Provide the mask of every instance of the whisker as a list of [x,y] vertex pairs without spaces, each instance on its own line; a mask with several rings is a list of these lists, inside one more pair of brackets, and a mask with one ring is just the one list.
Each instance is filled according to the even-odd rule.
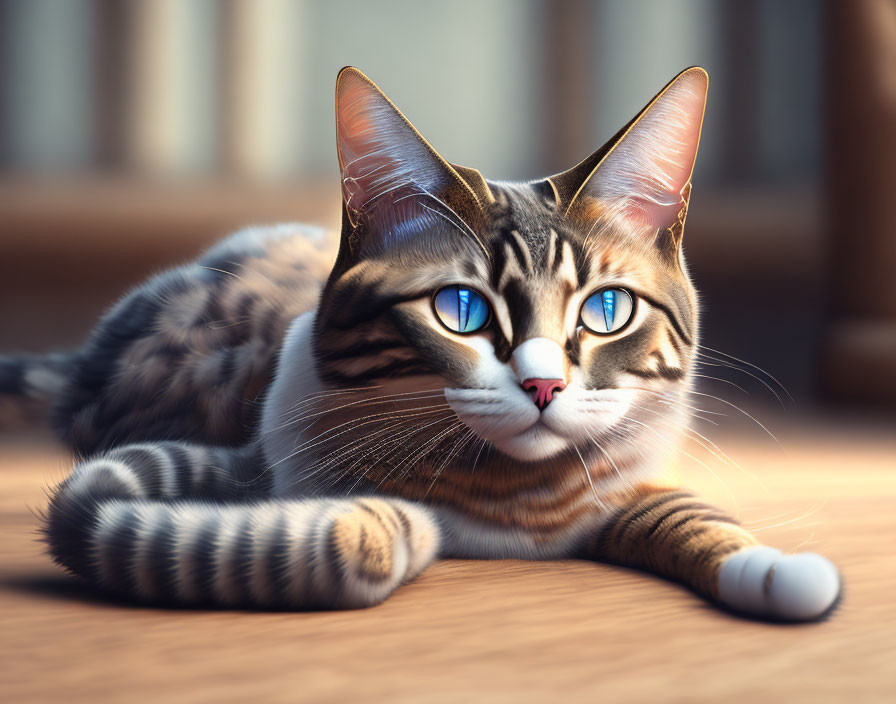
[[[408,440],[421,433],[430,427],[447,421],[451,421],[454,417],[453,413],[444,416],[422,426],[416,425],[409,430],[403,432],[401,437],[381,443],[369,452],[368,456],[379,450],[392,447],[384,456],[375,459],[382,463],[392,456],[404,446]],[[364,480],[367,478],[370,468],[362,472],[355,484],[347,491],[350,493]],[[377,487],[381,486],[393,472],[393,468],[377,483]],[[344,477],[358,464],[356,463],[347,472],[343,472]]]
[[692,373],[691,376],[697,378],[701,378],[727,384],[733,386],[746,395],[750,395],[749,391],[732,381],[719,377],[714,376],[695,373]]
[[449,463],[454,454],[458,452],[468,445],[476,436],[471,429],[467,429],[467,431],[461,435],[438,468],[435,473],[432,481],[423,495],[423,500],[425,500],[441,475],[444,469]]
[[[325,435],[348,425],[354,425],[355,428],[363,426],[373,422],[377,422],[377,419],[390,416],[395,417],[401,412],[391,411],[367,416],[363,421],[359,422],[358,419],[352,419],[326,430],[305,442],[288,455],[274,463],[272,467],[294,457],[298,454],[333,439],[319,440]],[[418,411],[432,409],[445,409],[450,407],[446,404],[438,404],[431,406],[426,406],[411,410]],[[353,427],[336,434],[332,437],[337,437],[351,431]]]
[[[711,467],[701,460],[677,445],[666,446],[681,453],[703,467],[712,474],[712,475],[729,496],[732,502],[737,508],[737,512],[740,513],[740,506],[734,494],[722,479]],[[664,437],[648,425],[630,417],[623,419],[643,426],[647,430],[653,433],[661,439]]]
[[577,445],[574,444],[573,447],[581,462],[587,480],[596,503],[604,510],[607,510],[607,505],[600,499],[585,461]]
[[[363,399],[342,405],[333,408],[329,408],[290,419],[274,429],[281,429],[309,419],[355,406],[372,406],[400,402],[397,398],[380,397],[373,399]],[[441,391],[436,392],[407,392],[410,393],[419,393],[419,395],[399,400],[401,401],[409,401],[426,400],[439,397],[443,395]]]
[[480,438],[480,446],[472,465],[471,471],[471,475],[475,474],[476,467],[479,459],[482,452],[485,448],[488,443],[488,441],[483,438]]
[[442,438],[463,426],[462,422],[458,420],[446,429],[427,440],[420,446],[403,460],[390,469],[390,471],[377,483],[377,487],[379,487],[400,469],[405,468],[401,473],[397,480],[403,479],[410,470],[416,460],[426,455],[430,448],[438,445]]
[[643,406],[634,406],[640,409],[654,414],[658,416],[657,422],[662,423],[671,430],[683,432],[686,437],[708,452],[716,459],[724,464],[733,466],[758,483],[767,494],[771,493],[764,481],[756,474],[747,470],[723,450],[714,442],[688,425],[681,425],[673,424],[666,419],[662,415],[651,409]]
[[711,411],[706,409],[702,409],[684,402],[680,399],[668,396],[671,393],[679,393],[677,392],[663,392],[642,387],[635,387],[628,386],[624,387],[616,387],[620,389],[641,391],[646,393],[650,393],[659,396],[669,402],[678,404],[683,407],[698,413],[718,416],[727,418],[727,414],[715,411]]
[[624,486],[631,488],[631,484],[624,478],[616,463],[610,455],[600,443],[589,433],[585,431],[591,441],[606,458],[612,467],[614,471]]
[[788,397],[792,403],[794,401],[792,395],[782,383],[770,373],[760,367],[745,360],[741,359],[729,354],[709,347],[705,345],[697,345],[698,349],[708,350],[708,351],[739,363],[744,364],[758,371],[774,382]]
[[[401,422],[405,427],[383,442],[381,437],[395,429],[396,425],[374,431],[369,438],[362,439],[360,447],[367,447],[360,458],[349,467],[330,478],[326,485],[333,486],[350,473],[352,469],[372,456],[379,461],[384,462],[401,447],[403,443],[432,426],[453,418],[453,413],[446,414],[428,423],[420,425],[416,418],[406,419]],[[320,475],[325,471],[339,464],[343,458],[352,454],[357,451],[359,446],[353,440],[343,445],[335,454],[319,465],[315,467],[313,471],[304,475],[301,479],[306,480],[316,475]],[[375,458],[375,453],[391,448],[385,455]],[[361,475],[355,486],[367,476],[368,470]]]
[[343,389],[335,390],[329,389],[305,395],[296,401],[293,405],[289,407],[284,415],[289,412],[294,410],[298,407],[306,404],[310,401],[320,398],[325,397],[368,390],[376,390],[382,386],[373,386],[371,387],[358,387],[347,389]]
[[[826,502],[821,502],[801,515],[772,524],[758,526],[749,528],[751,532],[757,532],[792,524],[810,517],[819,512],[826,504]],[[771,520],[788,514],[785,513],[778,516],[758,520],[760,521]],[[754,525],[757,521],[746,522],[745,525]]]
[[[742,373],[752,378],[764,386],[776,399],[782,408],[786,409],[786,405],[781,397],[774,388],[759,376],[741,367],[726,361],[718,359],[700,352],[696,352],[697,363],[706,366],[710,366],[729,369]],[[791,396],[791,402],[793,401]]]
[[774,434],[773,434],[760,422],[754,417],[734,404],[726,400],[713,395],[691,390],[687,390],[686,393],[693,394],[710,398],[729,406],[751,420],[767,434],[780,446],[780,443]]

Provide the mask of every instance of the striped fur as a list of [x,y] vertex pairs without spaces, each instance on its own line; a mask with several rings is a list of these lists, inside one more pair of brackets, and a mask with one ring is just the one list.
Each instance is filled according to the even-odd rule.
[[644,490],[644,494],[617,511],[589,541],[586,552],[589,557],[640,568],[686,584],[707,598],[718,598],[718,574],[725,559],[735,552],[758,544],[755,538],[739,527],[736,521],[723,512],[700,501],[685,491]]
[[270,498],[267,473],[259,472],[257,457],[224,449],[170,442],[130,445],[109,451],[78,465],[52,496],[46,530],[51,553],[62,565],[106,591],[151,602],[196,603],[277,608],[352,608],[378,604],[404,580],[413,578],[432,560],[438,545],[438,535],[428,512],[404,501],[383,498],[279,500]]
[[[486,181],[476,170],[451,165],[439,156],[364,75],[348,68],[337,85],[338,129],[344,200],[342,237],[331,239],[298,225],[246,230],[190,264],[152,279],[117,303],[74,357],[51,414],[62,437],[87,457],[53,493],[45,524],[51,554],[61,565],[108,592],[152,602],[307,609],[373,605],[420,572],[435,556],[540,559],[581,557],[641,568],[683,583],[707,598],[760,617],[805,620],[825,614],[840,592],[837,571],[820,556],[785,556],[765,548],[727,516],[670,484],[665,456],[689,421],[689,396],[699,328],[697,299],[680,249],[706,76],[689,70],[662,92],[614,141],[567,173],[525,184]],[[476,290],[491,308],[483,329],[460,335],[439,322],[432,300],[437,290],[460,285]],[[589,296],[613,286],[631,292],[632,320],[602,336],[584,326],[580,312]],[[525,378],[558,383],[549,404],[534,404]]]

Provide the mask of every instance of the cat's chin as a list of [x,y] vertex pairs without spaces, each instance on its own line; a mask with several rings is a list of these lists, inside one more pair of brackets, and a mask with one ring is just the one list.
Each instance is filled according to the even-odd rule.
[[568,449],[571,443],[570,439],[559,435],[539,421],[524,431],[516,435],[491,442],[493,446],[505,454],[515,459],[523,461],[540,461],[559,454]]

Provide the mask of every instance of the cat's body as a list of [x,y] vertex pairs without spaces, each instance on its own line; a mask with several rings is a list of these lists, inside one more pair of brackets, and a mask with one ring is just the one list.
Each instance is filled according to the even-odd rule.
[[[840,592],[837,571],[819,555],[788,556],[761,546],[731,518],[677,489],[667,473],[665,452],[688,421],[691,372],[697,339],[697,302],[679,249],[705,93],[705,73],[692,69],[675,80],[610,144],[568,173],[527,184],[488,183],[477,172],[445,163],[361,73],[343,71],[337,89],[337,119],[344,194],[344,225],[341,240],[296,225],[253,229],[226,241],[192,264],[152,280],[117,304],[65,369],[34,378],[58,383],[52,418],[63,437],[88,457],[56,491],[48,513],[47,535],[56,560],[104,589],[152,600],[302,608],[376,604],[438,556],[541,559],[580,557],[642,567],[688,584],[701,594],[739,610],[771,618],[808,619],[826,613]],[[7,367],[7,388],[24,388],[28,365]]]

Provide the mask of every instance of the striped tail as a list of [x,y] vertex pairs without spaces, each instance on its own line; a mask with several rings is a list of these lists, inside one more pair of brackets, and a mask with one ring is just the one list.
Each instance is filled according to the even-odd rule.
[[297,609],[366,607],[383,601],[397,586],[419,574],[433,558],[439,543],[434,519],[425,508],[404,501],[380,498],[279,500],[270,497],[270,472],[259,471],[260,459],[255,453],[170,442],[122,446],[80,463],[52,495],[44,527],[51,555],[61,565],[104,591],[148,602]]

